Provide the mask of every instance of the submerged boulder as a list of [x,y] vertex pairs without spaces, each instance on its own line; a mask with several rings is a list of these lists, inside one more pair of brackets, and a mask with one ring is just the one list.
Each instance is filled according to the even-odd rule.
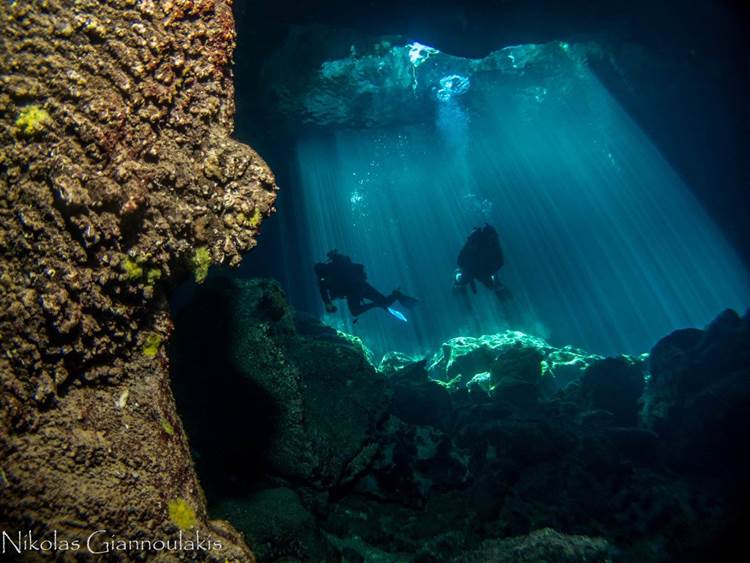
[[378,365],[378,371],[388,376],[414,363],[421,361],[421,358],[416,357],[396,351],[391,351],[383,355]]
[[750,458],[744,445],[750,440],[750,314],[740,317],[735,311],[727,310],[720,315],[704,330],[691,329],[676,331],[659,341],[652,350],[650,356],[650,377],[642,399],[642,420],[645,425],[657,432],[667,446],[668,459],[679,466],[697,468],[741,479],[750,466]]
[[[304,477],[322,487],[331,487],[352,478],[368,463],[375,451],[370,448],[378,422],[384,417],[388,402],[384,381],[361,352],[347,344],[335,344],[302,338],[294,338],[286,343],[285,352],[288,360],[298,371],[303,390],[301,394],[302,422],[309,454],[303,455],[290,443],[283,456],[288,462],[286,476]],[[305,458],[309,460],[311,473],[302,470]]]
[[450,394],[444,386],[428,378],[424,360],[404,367],[392,374],[387,380],[387,384],[393,393],[391,402],[390,411],[393,415],[410,424],[432,426],[445,429],[450,418],[452,408]]
[[489,386],[489,393],[492,398],[498,400],[503,400],[513,403],[519,402],[524,403],[533,402],[541,396],[544,383],[542,368],[544,354],[537,346],[528,346],[521,342],[516,342],[511,346],[503,348],[497,354],[492,364]]
[[638,422],[639,401],[645,386],[645,380],[643,370],[640,364],[623,357],[598,360],[589,365],[582,377],[578,391],[579,399],[586,410],[602,410],[611,413],[612,417],[611,424],[622,426],[636,426]]
[[[743,423],[742,382],[747,376],[744,318],[725,316],[699,335],[678,336],[670,356],[655,346],[652,367],[665,385],[656,398],[671,397],[668,423],[676,425],[671,433],[639,424],[638,406],[645,396],[643,357],[604,358],[556,347],[518,332],[449,341],[430,363],[391,355],[380,372],[372,367],[360,341],[291,311],[275,281],[210,279],[176,325],[174,386],[214,516],[232,519],[263,559],[382,561],[585,561],[639,560],[660,563],[713,552],[743,507],[742,495],[725,494],[715,472],[699,476],[679,472],[699,445],[738,467],[728,475],[741,476]],[[553,389],[555,368],[582,373],[562,389]],[[680,373],[671,372],[666,358],[681,354]],[[722,365],[728,369],[709,378],[704,366]],[[683,372],[701,384],[679,384]],[[729,420],[741,424],[733,432],[726,424]],[[675,417],[689,412],[696,420]]]
[[[278,284],[268,280],[239,280],[227,278],[215,278],[207,281],[178,319],[175,336],[175,364],[173,383],[194,447],[214,452],[206,457],[216,459],[214,469],[209,468],[210,481],[217,486],[227,482],[227,467],[234,464],[218,454],[215,435],[226,430],[227,423],[244,427],[245,440],[237,438],[244,433],[231,432],[232,450],[243,450],[232,472],[235,481],[245,480],[244,487],[251,487],[260,475],[272,475],[278,478],[301,481],[320,488],[330,488],[355,475],[374,453],[367,445],[372,442],[377,423],[384,415],[388,399],[384,379],[370,364],[358,343],[306,318],[302,335]],[[227,414],[227,401],[238,409]],[[234,482],[235,493],[243,489],[242,484]],[[216,401],[206,402],[206,393]],[[212,378],[205,378],[212,371],[217,375]]]
[[355,484],[356,492],[391,502],[396,502],[412,508],[423,508],[432,492],[464,488],[472,477],[468,452],[456,444],[451,435],[434,427],[409,425],[394,416],[389,418],[383,428],[380,438],[381,445],[370,467]]
[[[546,394],[581,377],[588,366],[602,357],[571,347],[555,348],[540,338],[517,331],[508,330],[501,333],[476,337],[458,337],[445,342],[440,349],[428,362],[429,377],[448,383],[453,387],[463,387],[470,383],[486,389],[488,393],[497,386],[497,392],[491,392],[495,396],[500,396],[502,388],[516,387],[520,394],[523,388],[527,388],[525,395],[536,395],[528,385],[540,385],[540,391]],[[492,374],[488,382],[483,374]]]
[[322,561],[326,559],[326,546],[313,516],[303,505],[299,497],[293,490],[286,488],[272,488],[258,491],[239,501],[233,500],[221,501],[210,506],[211,512],[218,517],[231,521],[244,535],[247,542],[251,545],[258,560],[262,562],[283,560],[306,561]]
[[577,535],[566,535],[549,528],[545,528],[531,533],[525,536],[516,537],[499,540],[486,540],[479,549],[456,560],[466,563],[477,563],[489,561],[496,563],[537,563],[542,562],[569,563],[608,563],[613,560],[615,550],[611,544],[603,538]]
[[498,334],[476,337],[457,337],[443,343],[440,349],[431,359],[428,365],[428,369],[431,377],[446,382],[451,381],[458,377],[461,383],[465,384],[476,374],[489,371],[499,352],[506,348],[517,345],[542,350],[550,348],[542,339],[516,331],[506,331]]

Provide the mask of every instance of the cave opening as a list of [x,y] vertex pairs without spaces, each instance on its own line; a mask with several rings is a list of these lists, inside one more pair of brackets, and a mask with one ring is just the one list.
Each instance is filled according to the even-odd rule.
[[[401,27],[384,11],[365,23],[361,11],[345,18],[336,3],[298,12],[237,5],[237,135],[262,151],[279,178],[278,214],[265,225],[259,246],[238,272],[240,276],[268,275],[280,281],[294,307],[323,317],[330,325],[363,338],[378,357],[392,350],[422,356],[456,334],[488,333],[510,327],[601,354],[642,353],[663,333],[685,326],[703,326],[724,307],[742,310],[748,301],[748,279],[741,191],[744,171],[738,171],[739,127],[729,127],[728,82],[705,86],[710,66],[723,64],[723,80],[737,75],[714,45],[688,55],[687,24],[675,23],[665,8],[604,8],[582,15],[552,13],[554,22],[539,30],[534,7],[490,10],[485,19],[518,22],[496,38],[488,28],[462,43],[455,26],[491,28],[471,2],[452,8],[439,3],[433,10],[404,16]],[[354,324],[344,306],[335,314],[324,313],[311,268],[334,248],[365,264],[374,285],[384,293],[397,286],[424,302],[404,327],[385,314],[366,314]],[[513,307],[498,307],[490,296],[479,292],[468,305],[448,296],[458,251],[472,228],[487,222],[498,228],[507,261],[499,274],[514,296]],[[707,7],[701,13],[721,29],[729,15]],[[691,135],[674,129],[685,122],[683,112],[690,112]],[[713,138],[723,151],[706,150],[702,139]],[[726,196],[714,197],[717,182]],[[669,118],[668,104],[680,99]]]

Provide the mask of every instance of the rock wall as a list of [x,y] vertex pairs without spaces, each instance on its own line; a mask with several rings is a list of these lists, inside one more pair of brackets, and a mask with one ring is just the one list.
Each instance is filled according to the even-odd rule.
[[169,387],[168,359],[163,346],[172,330],[164,293],[192,270],[201,280],[212,262],[235,264],[253,246],[262,219],[272,211],[276,188],[273,175],[255,151],[231,139],[234,111],[231,60],[235,37],[230,0],[108,0],[2,2],[0,5],[0,310],[0,527],[43,536],[56,531],[60,540],[84,540],[94,530],[106,529],[112,537],[165,539],[177,537],[178,530],[211,538],[225,546],[214,558],[253,558],[238,535],[228,525],[206,521],[205,504]]

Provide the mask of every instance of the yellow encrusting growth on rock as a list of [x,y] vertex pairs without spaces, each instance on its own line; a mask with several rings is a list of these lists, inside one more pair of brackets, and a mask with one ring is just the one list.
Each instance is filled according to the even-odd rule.
[[49,113],[38,105],[30,105],[23,108],[20,112],[15,124],[18,132],[23,136],[30,137],[35,135],[45,130],[48,125],[53,123]]
[[143,261],[135,260],[129,256],[127,256],[121,265],[122,269],[125,273],[128,280],[133,281],[137,281],[142,277],[144,272],[141,263]]
[[166,418],[162,417],[160,420],[160,424],[163,430],[169,435],[174,435],[174,428],[172,425]]
[[168,508],[169,518],[172,523],[183,530],[191,528],[195,525],[197,520],[195,512],[191,506],[183,499],[174,499],[168,502]]
[[151,334],[147,336],[142,348],[143,354],[147,357],[152,358],[156,356],[162,341],[162,337],[157,334]]
[[198,247],[195,251],[192,262],[196,282],[200,284],[205,280],[208,274],[208,270],[211,263],[211,256],[207,247]]
[[146,281],[147,285],[152,285],[162,277],[162,271],[157,268],[149,268],[146,273]]
[[142,256],[134,258],[127,255],[121,264],[121,269],[125,274],[128,281],[135,283],[144,282],[147,287],[152,287],[162,276],[162,272],[159,268],[149,267],[145,267],[148,256]]
[[256,207],[254,211],[253,215],[250,219],[250,226],[254,229],[258,228],[260,226],[262,219],[262,214],[259,208]]

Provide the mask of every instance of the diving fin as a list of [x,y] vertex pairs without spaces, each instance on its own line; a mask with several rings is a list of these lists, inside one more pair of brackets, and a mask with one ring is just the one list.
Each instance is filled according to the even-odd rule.
[[390,307],[387,307],[388,312],[394,317],[399,320],[403,322],[408,322],[407,318],[404,315],[404,314],[397,310]]
[[411,308],[416,305],[419,301],[418,299],[405,295],[398,290],[395,290],[394,293],[397,301],[402,305],[407,308]]

